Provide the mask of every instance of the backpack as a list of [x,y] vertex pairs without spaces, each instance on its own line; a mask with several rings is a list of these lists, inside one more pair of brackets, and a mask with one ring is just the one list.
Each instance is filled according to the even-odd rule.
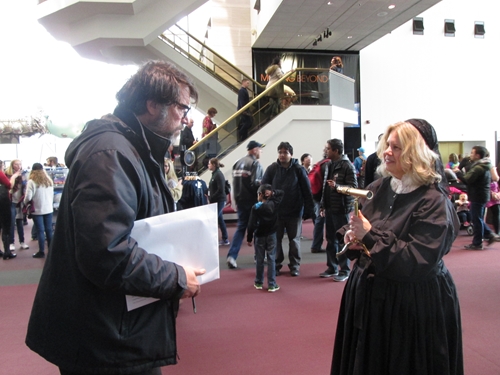
[[[325,178],[321,171],[321,166],[325,163],[330,161],[330,159],[324,159],[314,165],[308,175],[311,187],[311,191],[314,199],[317,201],[320,201],[323,190]],[[328,173],[328,168],[325,169],[325,175],[329,174]]]
[[225,180],[225,193],[226,195],[230,195],[231,191],[231,186],[228,180]]

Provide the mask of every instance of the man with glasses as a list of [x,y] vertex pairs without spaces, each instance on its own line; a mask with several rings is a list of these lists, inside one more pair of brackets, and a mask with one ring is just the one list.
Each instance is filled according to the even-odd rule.
[[[175,321],[180,299],[193,297],[201,291],[197,276],[203,274],[205,270],[182,267],[151,254],[130,236],[135,221],[173,211],[174,203],[164,176],[164,157],[175,133],[186,119],[190,103],[197,100],[198,94],[190,78],[170,63],[150,61],[140,68],[117,93],[118,105],[113,113],[87,123],[82,133],[70,144],[65,157],[66,164],[70,168],[59,208],[58,221],[32,309],[26,341],[30,348],[60,368],[60,374],[120,374],[161,375],[160,367],[176,363],[178,359],[175,336]],[[127,312],[126,295],[132,295],[156,298],[158,301]]]

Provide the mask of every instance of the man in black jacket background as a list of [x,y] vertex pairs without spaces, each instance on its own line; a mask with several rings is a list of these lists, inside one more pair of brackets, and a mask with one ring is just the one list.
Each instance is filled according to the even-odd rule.
[[[349,219],[349,213],[354,209],[354,197],[337,193],[336,186],[346,186],[357,188],[357,184],[356,173],[353,165],[343,152],[343,142],[339,139],[329,139],[326,145],[326,153],[331,162],[328,166],[329,169],[327,183],[323,195],[323,215],[325,216],[327,244],[327,267],[326,271],[320,274],[320,277],[333,277],[333,281],[345,281],[349,276],[350,270],[348,257],[344,254],[337,260],[337,254],[339,251],[339,244],[336,233],[340,228],[348,223]],[[321,168],[326,168],[327,162]]]
[[311,190],[310,183],[304,168],[299,163],[298,159],[292,158],[293,154],[293,147],[287,142],[281,142],[278,147],[278,160],[270,165],[266,170],[262,179],[262,184],[271,184],[274,190],[283,190],[284,194],[283,199],[278,209],[277,245],[276,254],[276,275],[279,275],[284,257],[282,242],[286,230],[289,241],[289,267],[291,276],[299,276],[299,272],[301,259],[300,246],[300,237],[302,230],[302,219],[315,218],[314,211],[314,207]]

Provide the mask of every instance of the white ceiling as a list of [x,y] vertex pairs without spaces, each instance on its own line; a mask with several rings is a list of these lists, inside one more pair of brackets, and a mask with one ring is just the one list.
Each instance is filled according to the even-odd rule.
[[[346,51],[359,51],[408,21],[419,15],[442,0],[331,0],[328,6],[328,0],[283,0],[263,31],[258,36],[252,48],[323,50]],[[327,38],[323,36],[328,27],[333,34]],[[313,46],[313,41],[322,34],[322,41],[317,41],[317,46]],[[388,9],[390,4],[395,5],[394,9]]]

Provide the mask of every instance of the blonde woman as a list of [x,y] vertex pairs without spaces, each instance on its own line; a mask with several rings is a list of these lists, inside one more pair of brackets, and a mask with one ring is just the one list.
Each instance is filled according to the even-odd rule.
[[49,248],[52,238],[52,230],[53,200],[54,195],[53,186],[53,181],[47,174],[40,163],[34,163],[29,178],[27,185],[26,194],[24,200],[25,205],[32,200],[35,210],[32,215],[35,227],[36,227],[37,231],[39,247],[39,251],[32,256],[35,258],[44,258],[45,256],[44,248],[46,239]]
[[459,231],[460,224],[452,202],[448,197],[447,184],[438,148],[438,140],[433,127],[425,120],[411,119],[389,126],[378,146],[378,155],[382,162],[379,168],[382,177],[370,184],[373,195],[372,200],[363,199],[359,216],[351,214],[350,222],[337,233],[338,238],[344,237],[345,243],[359,239],[366,248],[366,254],[359,245],[350,248],[350,259],[357,258],[345,287],[338,321],[331,375],[400,374],[433,374],[464,375],[460,310],[455,284],[443,261],[443,256],[448,253]]

